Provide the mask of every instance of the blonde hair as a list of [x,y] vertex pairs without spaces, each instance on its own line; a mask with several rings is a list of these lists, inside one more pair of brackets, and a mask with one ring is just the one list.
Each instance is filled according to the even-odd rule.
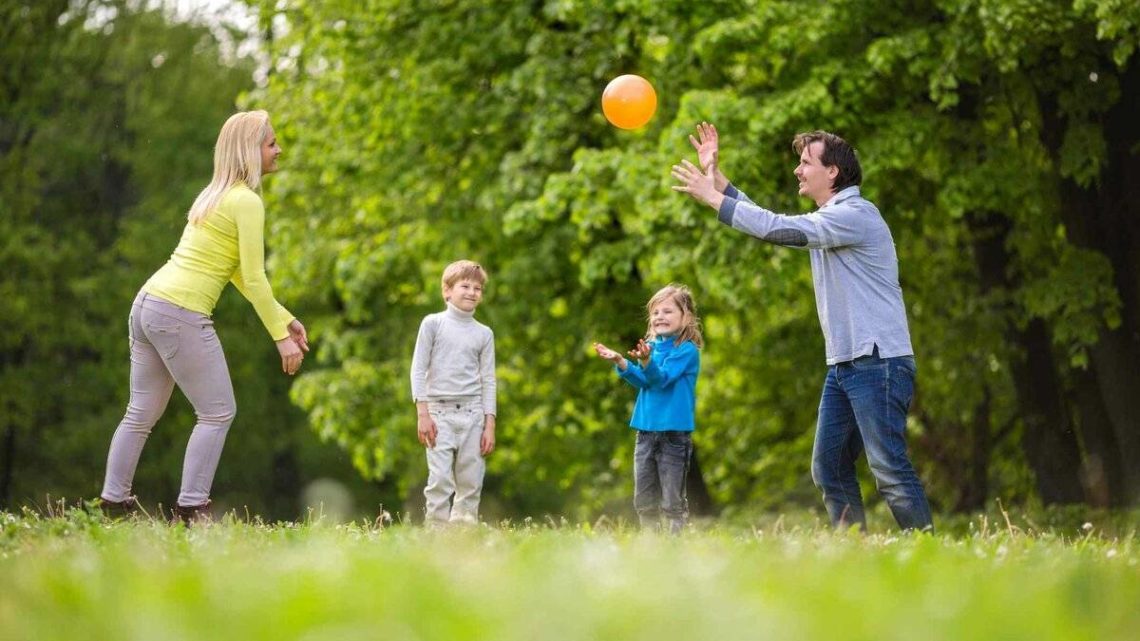
[[696,305],[691,292],[688,287],[680,284],[671,283],[655,293],[646,306],[648,320],[647,337],[650,341],[657,336],[652,326],[652,312],[654,308],[664,302],[671,300],[681,311],[686,321],[675,339],[674,344],[679,345],[685,341],[691,341],[699,348],[703,348],[703,338],[700,326],[700,320],[696,313]]
[[260,190],[262,173],[261,158],[261,148],[269,129],[269,114],[263,110],[234,113],[223,125],[217,139],[214,150],[214,171],[212,180],[198,195],[188,213],[190,223],[199,224],[216,208],[227,191],[237,183],[244,183],[255,192]]
[[469,260],[458,260],[448,265],[444,271],[441,280],[441,286],[442,290],[446,290],[462,280],[469,280],[484,285],[489,277],[483,267],[479,264]]

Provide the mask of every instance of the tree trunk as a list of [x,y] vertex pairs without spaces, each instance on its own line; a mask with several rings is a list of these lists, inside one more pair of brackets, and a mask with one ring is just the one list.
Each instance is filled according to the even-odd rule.
[[[984,296],[990,296],[998,291],[1011,289],[1009,265],[1010,259],[1006,245],[1011,226],[1009,218],[994,211],[975,212],[965,219],[970,230],[980,293]],[[974,409],[973,419],[968,426],[967,458],[964,462],[966,466],[962,488],[954,511],[969,512],[984,508],[988,493],[988,472],[994,440],[991,419],[991,391],[986,387],[981,404]],[[1013,369],[1015,377],[1019,370]],[[1019,405],[1024,400],[1019,396]]]
[[[1081,393],[1074,399],[1083,418],[1081,429],[1086,444],[1101,447],[1115,447],[1115,461],[1101,460],[1107,476],[1120,469],[1120,497],[1109,496],[1110,502],[1120,504],[1140,504],[1140,467],[1134,463],[1140,459],[1140,394],[1135,393],[1140,384],[1140,323],[1140,158],[1134,150],[1140,138],[1140,65],[1134,61],[1120,76],[1121,100],[1106,113],[1102,120],[1107,150],[1105,168],[1092,187],[1082,187],[1069,178],[1061,178],[1061,217],[1074,244],[1097,251],[1108,258],[1113,268],[1113,284],[1121,299],[1121,325],[1115,329],[1103,328],[1097,343],[1090,351],[1090,363],[1095,376],[1082,383],[1098,387],[1098,394]],[[1054,96],[1042,96],[1041,103],[1043,122],[1042,140],[1055,160],[1059,160],[1063,133],[1067,125]],[[1112,488],[1111,478],[1106,477],[1107,487]]]
[[16,448],[16,426],[10,423],[5,426],[3,441],[0,452],[0,509],[11,509],[11,497]]
[[689,472],[686,478],[686,493],[691,513],[700,516],[714,516],[719,512],[710,495],[699,463],[696,446],[694,444],[691,457]]
[[1080,503],[1084,500],[1080,474],[1081,464],[1079,445],[1070,419],[1061,400],[1063,394],[1051,350],[1050,334],[1043,320],[1035,319],[1018,336],[1026,359],[1013,365],[1023,423],[1022,446],[1029,464],[1035,475],[1038,494],[1044,504]]
[[1108,416],[1100,395],[1101,391],[1092,370],[1073,372],[1073,402],[1085,455],[1083,480],[1089,503],[1099,508],[1126,503],[1120,456],[1111,421]]
[[991,400],[988,388],[984,393],[983,400],[975,409],[973,420],[968,426],[969,432],[967,468],[963,485],[954,511],[960,513],[975,512],[983,509],[988,495],[988,469],[993,445],[992,430],[990,416]]
[[297,513],[298,498],[301,494],[302,487],[300,470],[293,444],[290,438],[290,442],[275,452],[273,456],[273,464],[270,472],[271,482],[271,490],[266,502],[272,519],[293,519]]

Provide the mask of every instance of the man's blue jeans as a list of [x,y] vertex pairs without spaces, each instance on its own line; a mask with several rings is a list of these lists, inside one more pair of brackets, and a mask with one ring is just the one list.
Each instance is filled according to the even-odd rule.
[[686,479],[692,452],[692,433],[687,431],[647,431],[637,430],[636,435],[634,468],[635,478],[634,504],[642,527],[655,529],[660,527],[662,512],[669,521],[670,531],[678,535],[684,528],[688,514],[687,500],[685,494]]
[[932,530],[931,513],[923,487],[907,455],[905,439],[906,416],[913,396],[916,368],[913,356],[879,358],[877,348],[873,354],[829,367],[822,394],[813,452],[812,477],[821,492],[833,526],[845,527],[855,524],[866,527],[864,509],[856,476],[855,462],[864,449],[878,489],[902,529]]

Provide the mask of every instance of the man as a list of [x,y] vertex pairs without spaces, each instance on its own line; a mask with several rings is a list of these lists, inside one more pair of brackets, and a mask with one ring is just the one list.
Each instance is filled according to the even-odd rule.
[[931,514],[924,489],[907,455],[905,440],[906,415],[913,395],[916,370],[898,275],[897,258],[891,233],[876,207],[860,195],[861,169],[854,149],[839,136],[821,131],[796,135],[793,145],[801,160],[794,172],[799,182],[799,194],[812,199],[819,208],[813,213],[794,216],[780,215],[759,206],[733,186],[717,167],[719,142],[715,127],[703,122],[689,139],[698,152],[699,169],[686,159],[672,168],[672,175],[682,184],[672,187],[719,211],[719,221],[772,244],[809,250],[818,313],[825,340],[828,370],[823,389],[813,450],[812,477],[821,491],[833,526],[867,525],[855,471],[855,460],[865,450],[871,471],[900,528],[911,530],[932,530]]

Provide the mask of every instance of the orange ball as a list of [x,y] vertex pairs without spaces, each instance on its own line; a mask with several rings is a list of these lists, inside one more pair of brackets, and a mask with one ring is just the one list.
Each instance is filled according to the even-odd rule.
[[616,77],[608,83],[602,95],[602,106],[603,112],[608,121],[617,127],[624,129],[636,129],[646,124],[654,114],[658,103],[654,87],[645,79],[637,75],[627,74]]

